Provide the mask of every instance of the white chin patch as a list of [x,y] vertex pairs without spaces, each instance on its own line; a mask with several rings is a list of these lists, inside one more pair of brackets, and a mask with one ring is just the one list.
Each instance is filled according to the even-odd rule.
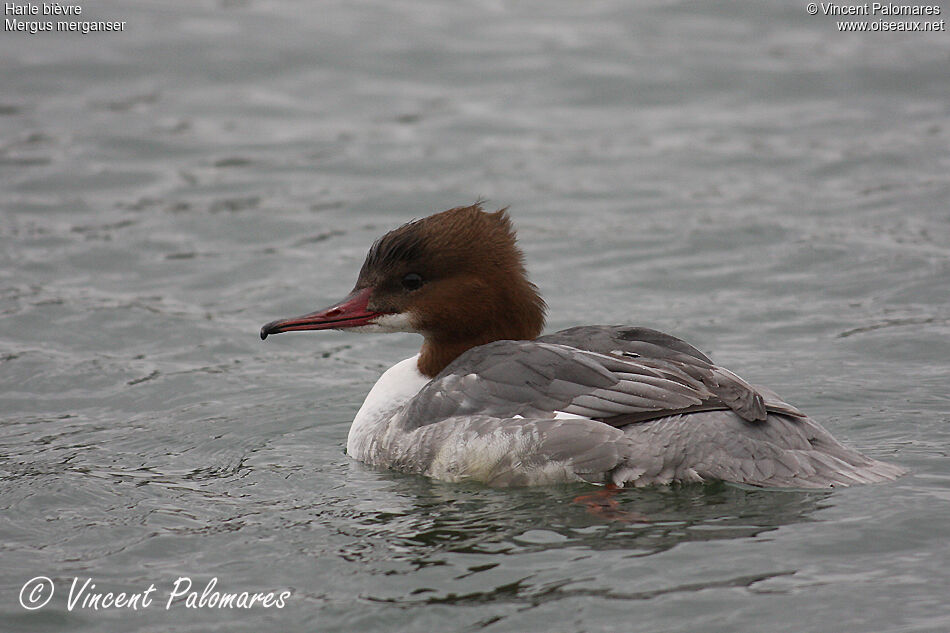
[[405,313],[388,314],[379,316],[372,322],[366,325],[352,328],[346,328],[350,331],[365,333],[383,333],[406,332],[414,332],[416,331],[410,322],[409,313]]

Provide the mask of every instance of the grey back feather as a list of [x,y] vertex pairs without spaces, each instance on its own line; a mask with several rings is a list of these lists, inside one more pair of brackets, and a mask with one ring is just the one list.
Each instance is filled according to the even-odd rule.
[[747,421],[764,421],[769,410],[801,418],[805,416],[770,392],[767,401],[760,391],[731,372],[713,364],[705,355],[681,340],[651,329],[616,326],[584,326],[558,332],[532,341],[498,341],[471,349],[460,356],[418,393],[401,417],[405,429],[417,428],[449,417],[480,414],[498,417],[553,418],[560,412],[585,416],[618,427],[681,413],[730,409]]

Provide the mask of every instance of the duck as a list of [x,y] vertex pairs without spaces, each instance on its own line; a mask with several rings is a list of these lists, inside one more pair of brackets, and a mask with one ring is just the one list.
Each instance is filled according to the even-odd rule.
[[286,332],[333,330],[366,333],[412,332],[424,337],[419,353],[395,364],[378,379],[353,419],[346,442],[347,455],[369,465],[450,482],[472,481],[495,487],[551,485],[581,482],[617,488],[719,481],[762,488],[830,488],[890,481],[905,473],[902,467],[874,459],[841,444],[821,425],[765,387],[752,385],[679,338],[650,328],[621,325],[583,325],[543,335],[547,305],[528,276],[507,207],[490,213],[478,202],[413,220],[383,235],[369,248],[352,291],[341,301],[319,311],[268,322],[260,331],[261,338]]

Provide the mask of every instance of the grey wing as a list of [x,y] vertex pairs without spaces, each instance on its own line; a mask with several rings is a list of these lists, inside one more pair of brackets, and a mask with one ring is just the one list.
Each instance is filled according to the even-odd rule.
[[629,326],[598,326],[578,326],[540,337],[536,341],[564,345],[595,352],[619,354],[635,357],[684,361],[695,359],[708,364],[713,363],[705,354],[686,342],[671,335],[649,328]]
[[[765,419],[766,412],[789,415],[795,418],[805,418],[805,414],[783,400],[771,390],[763,387],[750,385],[730,371],[715,365],[707,356],[690,344],[676,337],[650,328],[618,325],[614,326],[578,326],[540,337],[536,341],[567,345],[581,349],[639,360],[644,365],[674,369],[685,373],[702,384],[714,394],[715,398],[706,400],[701,404],[674,413],[732,409],[745,419],[752,421]],[[605,421],[615,426],[662,417],[650,412]]]
[[709,362],[699,351],[673,337],[641,328],[590,327],[569,329],[534,341],[499,341],[472,349],[460,356],[418,394],[403,413],[405,426],[414,428],[459,415],[487,415],[496,417],[553,418],[560,412],[588,417],[618,427],[679,413],[731,409],[748,421],[765,420],[767,409],[799,417],[803,415],[770,393],[768,398],[734,374]]
[[597,389],[614,387],[620,380],[611,371],[573,348],[530,341],[496,341],[467,351],[450,364],[415,396],[404,413],[408,428],[427,425],[454,416],[486,415],[496,418],[553,418],[556,411],[563,411],[574,399]]

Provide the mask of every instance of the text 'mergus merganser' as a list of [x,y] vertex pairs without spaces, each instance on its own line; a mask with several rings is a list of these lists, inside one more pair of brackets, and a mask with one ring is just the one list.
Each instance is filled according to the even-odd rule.
[[389,368],[373,387],[352,423],[347,442],[347,454],[369,464],[450,481],[471,480],[497,486],[534,485],[582,481],[621,487],[717,480],[767,487],[821,488],[891,480],[904,473],[900,467],[875,460],[843,446],[816,422],[766,388],[753,386],[680,339],[648,328],[623,326],[581,326],[542,336],[546,305],[527,276],[511,222],[505,210],[487,214],[478,204],[453,209],[405,224],[383,236],[371,246],[351,295],[327,309],[264,325],[260,337],[289,331],[342,329],[364,332],[415,332],[425,337],[420,353]]

